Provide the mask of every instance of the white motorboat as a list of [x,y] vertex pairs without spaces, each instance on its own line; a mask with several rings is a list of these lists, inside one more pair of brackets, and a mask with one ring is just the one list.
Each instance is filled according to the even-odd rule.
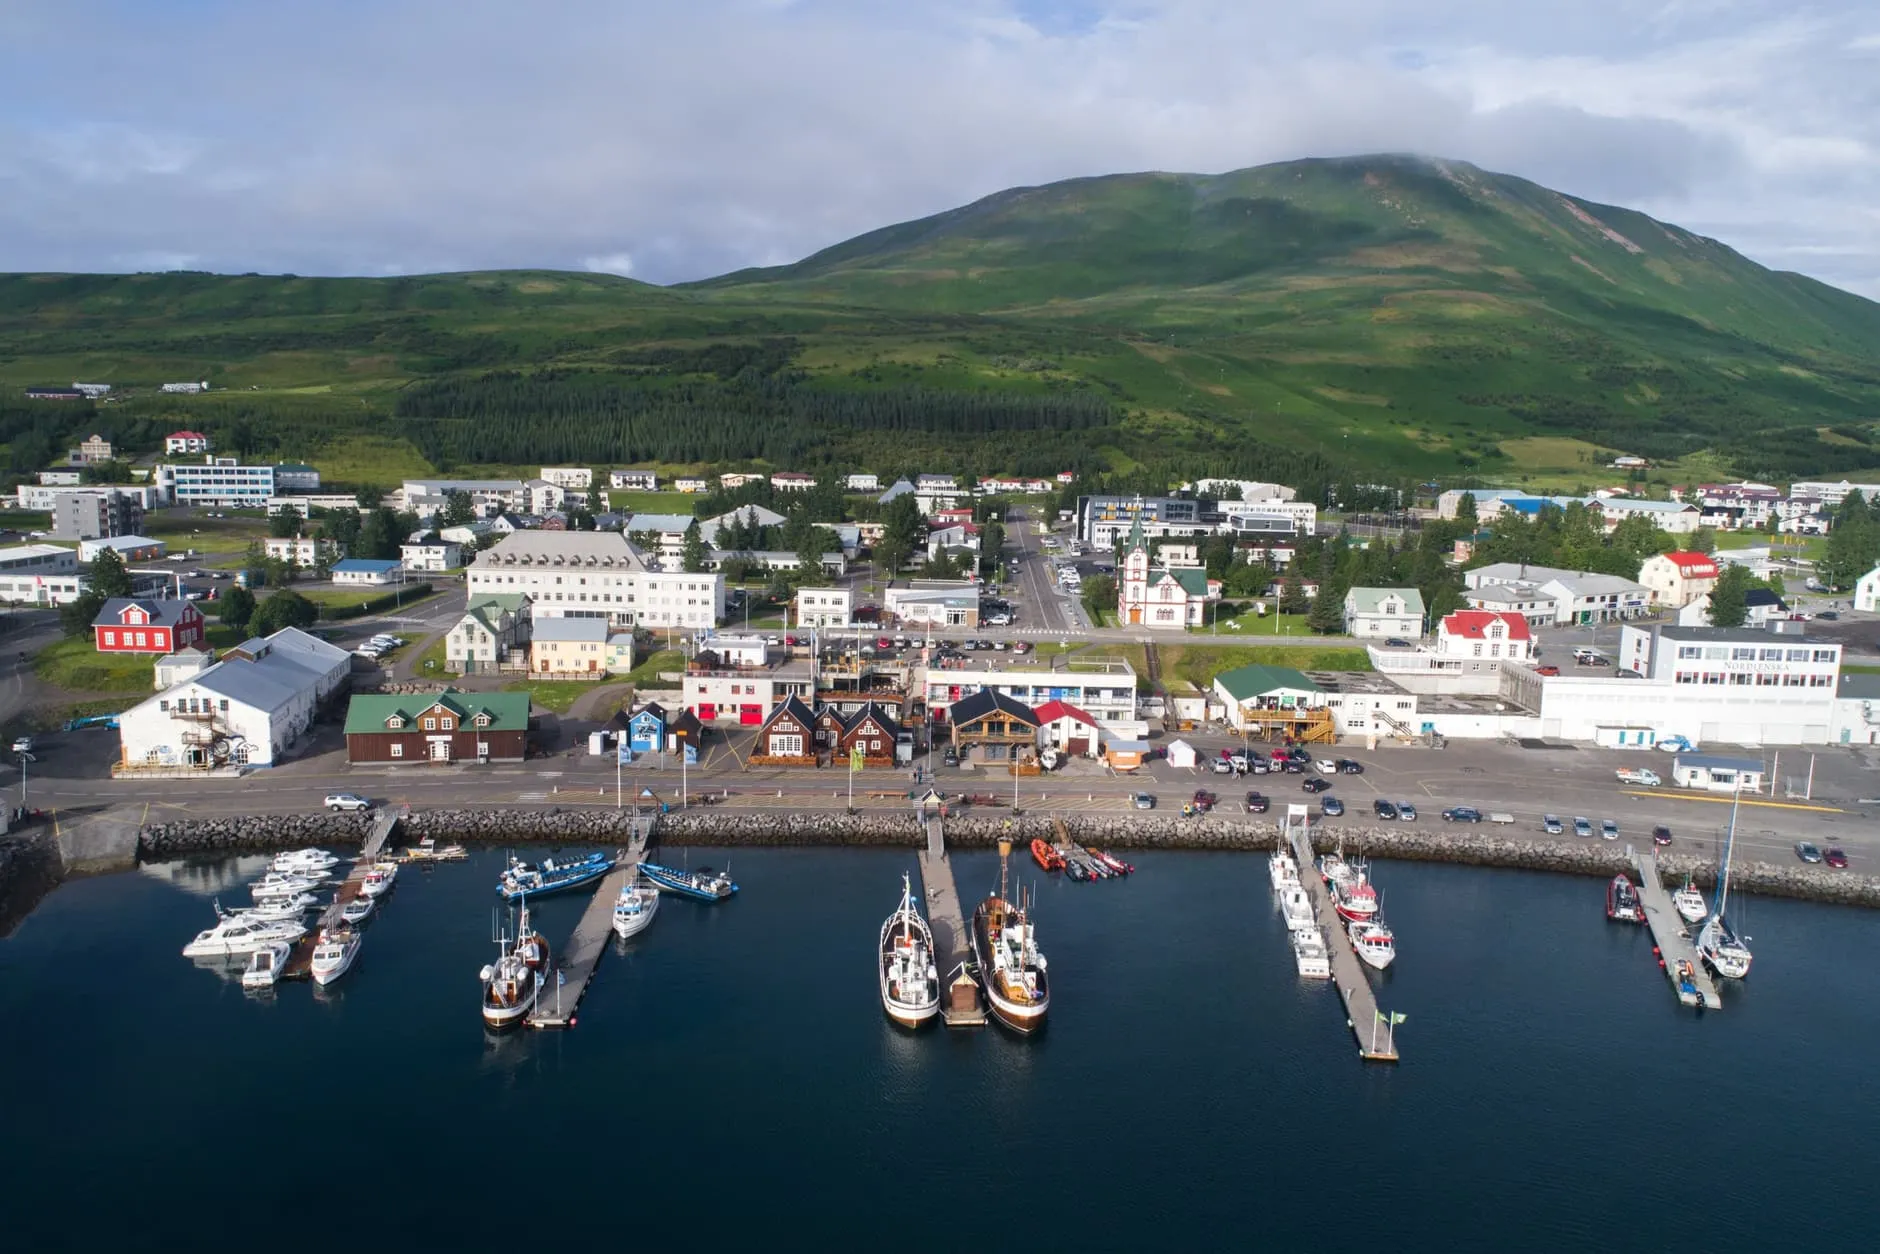
[[363,895],[372,898],[377,898],[390,890],[395,882],[398,869],[397,864],[392,862],[376,862],[366,873],[361,883],[360,890]]
[[297,920],[308,911],[318,906],[319,900],[311,893],[301,893],[290,897],[268,897],[258,904],[226,912],[234,916],[270,921]]
[[1708,912],[1708,907],[1701,891],[1697,889],[1692,881],[1687,878],[1685,884],[1673,893],[1671,899],[1675,910],[1685,922],[1694,924],[1703,922]]
[[904,892],[898,908],[884,922],[880,937],[880,993],[884,1009],[892,1020],[909,1028],[919,1027],[938,1013],[940,998],[940,976],[933,960],[934,946],[929,925],[914,906],[908,877],[904,874]]
[[1314,907],[1307,890],[1301,884],[1295,883],[1283,889],[1280,895],[1280,903],[1285,921],[1290,930],[1317,929]]
[[1331,977],[1330,955],[1318,927],[1293,930],[1290,935],[1298,973],[1302,978],[1327,979]]
[[1272,886],[1276,892],[1282,891],[1289,885],[1300,883],[1297,861],[1289,851],[1280,843],[1269,856],[1269,875]]
[[376,898],[362,894],[344,905],[341,909],[340,916],[343,922],[350,925],[363,922],[373,913],[376,905]]
[[250,954],[264,945],[279,942],[292,943],[306,934],[307,929],[297,922],[285,920],[271,921],[223,914],[219,918],[215,927],[202,931],[182,949],[182,955],[191,957],[240,956]]
[[346,973],[355,960],[361,944],[360,935],[346,926],[328,931],[323,931],[313,951],[311,962],[311,976],[316,983],[324,986],[332,983]]
[[1387,926],[1380,921],[1366,921],[1348,922],[1347,931],[1357,956],[1369,966],[1381,970],[1389,966],[1394,959],[1394,935]]
[[314,847],[281,853],[275,856],[271,865],[272,871],[283,874],[297,874],[323,876],[339,864],[340,859],[326,851]]
[[617,936],[624,940],[644,930],[652,921],[660,904],[660,894],[652,883],[636,873],[636,877],[623,886],[615,904],[612,925]]
[[277,983],[291,953],[292,946],[283,940],[265,944],[251,953],[249,963],[242,973],[241,982],[243,987],[248,989],[269,988]]
[[257,903],[272,898],[294,897],[320,887],[324,881],[323,877],[298,874],[285,874],[277,872],[271,872],[251,886],[251,895]]
[[1745,938],[1738,935],[1726,919],[1735,830],[1740,794],[1740,787],[1734,797],[1722,865],[1720,870],[1715,908],[1700,930],[1696,944],[1700,956],[1722,977],[1734,979],[1745,979],[1751,966],[1752,955]]

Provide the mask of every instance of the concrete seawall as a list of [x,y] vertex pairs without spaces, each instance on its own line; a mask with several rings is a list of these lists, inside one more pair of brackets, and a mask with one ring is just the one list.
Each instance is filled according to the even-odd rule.
[[[1428,829],[1344,827],[1314,832],[1316,848],[1326,849],[1342,837],[1347,851],[1382,860],[1427,861],[1607,877],[1630,869],[1622,843],[1532,839],[1446,825]],[[740,846],[921,846],[925,837],[912,814],[767,814],[701,808],[662,816],[656,834],[662,843]],[[484,843],[625,843],[630,833],[631,810],[464,810],[414,811],[398,839]],[[359,844],[368,822],[358,815],[311,815],[184,821],[146,826],[139,834],[139,857],[156,861],[188,854],[276,849],[321,844]],[[1270,850],[1279,834],[1276,824],[1214,818],[1074,814],[1062,816],[1076,840],[1104,846],[1141,850]],[[1880,878],[1815,866],[1783,866],[1751,862],[1736,867],[1735,888],[1753,894],[1880,908]],[[1052,837],[1054,816],[1030,815],[1012,819],[991,814],[948,818],[946,840],[955,849],[990,848],[1005,833],[1022,846],[1035,836]],[[1689,875],[1706,888],[1715,882],[1715,860],[1664,850],[1658,864],[1669,882]]]

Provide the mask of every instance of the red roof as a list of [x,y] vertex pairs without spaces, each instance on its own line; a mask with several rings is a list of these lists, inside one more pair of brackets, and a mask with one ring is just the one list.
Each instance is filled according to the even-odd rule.
[[1663,555],[1682,570],[1687,577],[1693,575],[1713,575],[1717,573],[1716,563],[1709,555],[1695,551],[1674,551]]
[[201,433],[190,431],[177,431],[170,434],[169,439],[190,439],[201,440],[207,438]]
[[1079,708],[1061,700],[1054,699],[1034,708],[1034,712],[1038,719],[1040,725],[1068,717],[1094,727],[1098,724],[1093,717]]
[[1444,634],[1470,639],[1485,639],[1488,628],[1496,622],[1506,625],[1509,640],[1530,640],[1531,636],[1525,617],[1515,613],[1468,610],[1454,612],[1442,620],[1441,629]]

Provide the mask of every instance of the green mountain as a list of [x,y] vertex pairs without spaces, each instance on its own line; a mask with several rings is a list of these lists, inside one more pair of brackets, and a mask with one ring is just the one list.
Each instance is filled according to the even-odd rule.
[[[667,289],[585,274],[509,273],[370,280],[184,275],[0,277],[0,380],[25,384],[93,377],[135,384],[202,375],[232,391],[196,404],[228,422],[246,399],[246,438],[309,454],[361,427],[406,443],[431,464],[524,464],[549,460],[867,464],[890,472],[941,459],[973,471],[1141,470],[1146,480],[1213,469],[1330,482],[1466,476],[1566,485],[1601,481],[1598,466],[1618,451],[1666,462],[1665,478],[1732,472],[1777,478],[1880,467],[1880,306],[1798,275],[1765,270],[1719,243],[1629,210],[1587,202],[1459,162],[1383,156],[1277,164],[1215,176],[1136,173],[1009,190],[943,214],[877,230],[789,264]],[[136,394],[117,412],[154,421],[177,406]]]

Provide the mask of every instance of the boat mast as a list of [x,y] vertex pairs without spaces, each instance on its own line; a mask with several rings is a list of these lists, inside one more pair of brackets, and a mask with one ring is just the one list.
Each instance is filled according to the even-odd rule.
[[998,844],[1001,860],[1001,874],[999,898],[1003,906],[1007,901],[1009,858],[1012,845],[1009,838],[1001,838]]
[[1733,801],[1723,860],[1720,872],[1715,915],[1718,919],[1723,919],[1727,905],[1730,869],[1733,852],[1734,834],[1740,802],[1741,783],[1739,775],[1733,794]]

